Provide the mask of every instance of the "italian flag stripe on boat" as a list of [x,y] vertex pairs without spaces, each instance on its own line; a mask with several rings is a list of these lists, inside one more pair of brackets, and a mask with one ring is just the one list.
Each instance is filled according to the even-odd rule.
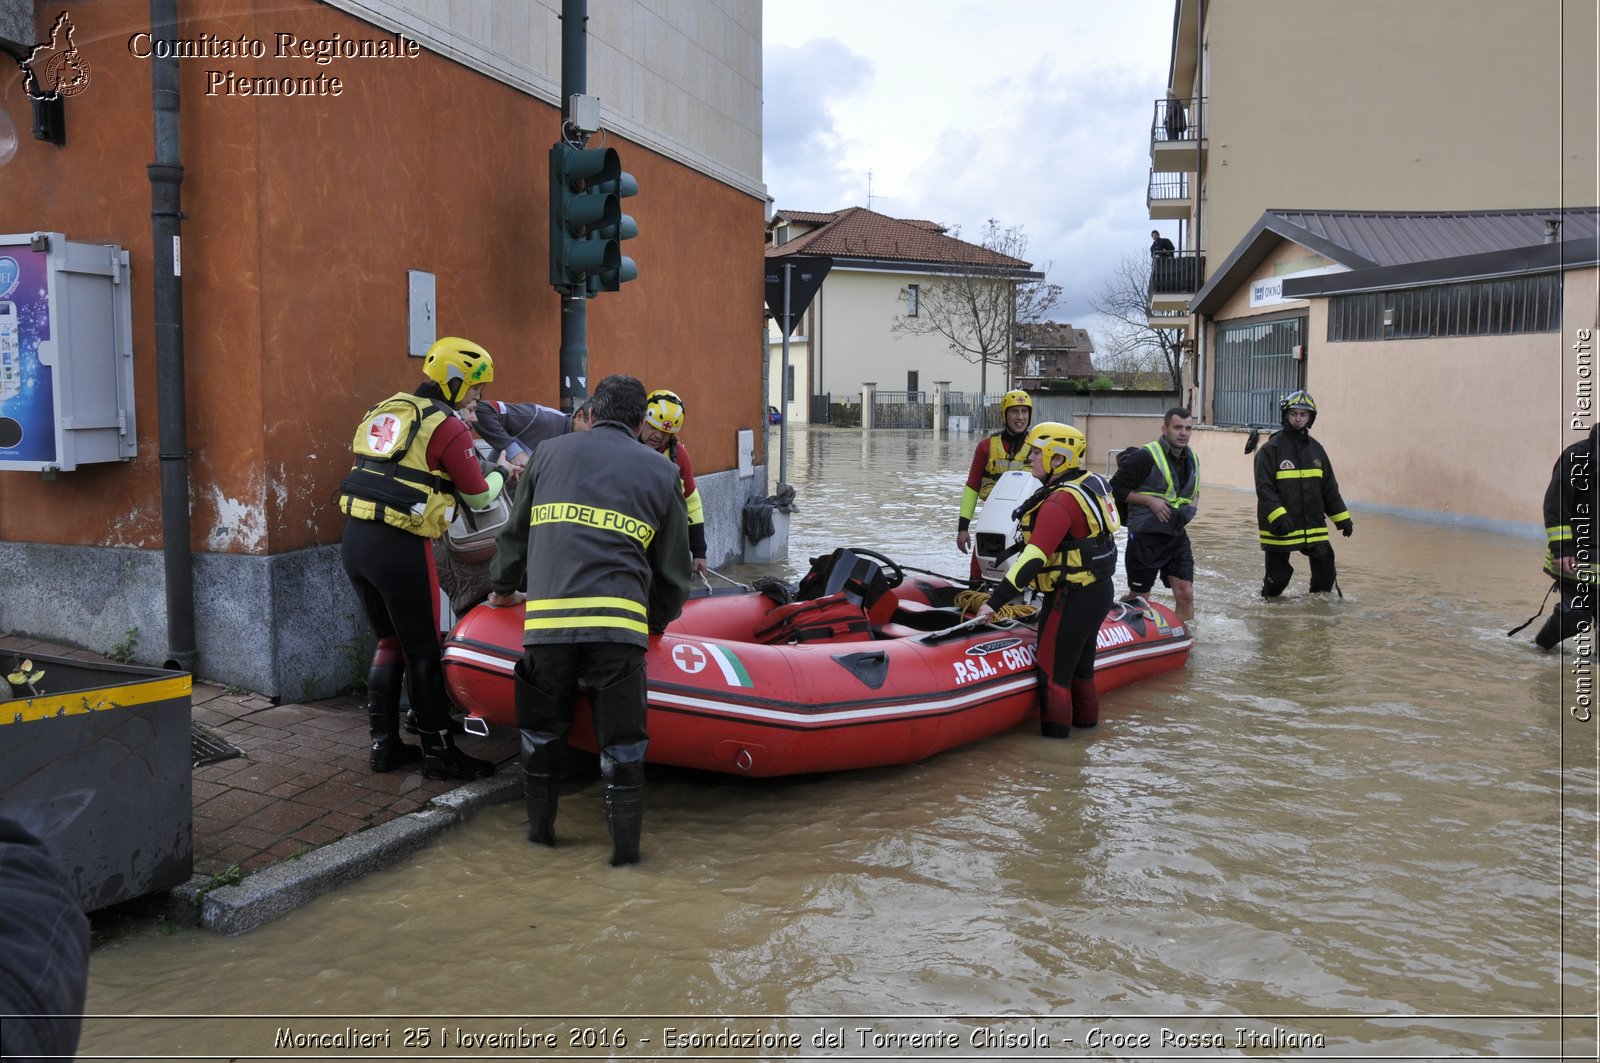
[[711,644],[705,644],[706,649],[711,657],[719,666],[728,685],[732,687],[753,687],[753,682],[739,658],[730,650],[724,647]]

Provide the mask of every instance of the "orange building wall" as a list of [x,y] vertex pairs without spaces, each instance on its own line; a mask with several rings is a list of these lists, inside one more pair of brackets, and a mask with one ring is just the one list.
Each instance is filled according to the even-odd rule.
[[[559,299],[548,284],[547,155],[559,118],[552,106],[425,50],[417,59],[333,61],[186,59],[181,61],[184,332],[194,549],[269,555],[336,541],[344,524],[332,497],[348,466],[349,433],[366,405],[419,382],[421,359],[407,357],[407,269],[436,274],[439,335],[460,334],[482,342],[497,358],[492,398],[558,404]],[[92,82],[66,105],[68,143],[60,149],[28,138],[30,116],[19,78],[0,82],[0,103],[24,132],[19,156],[0,173],[0,233],[59,230],[75,240],[120,243],[131,256],[139,455],[132,463],[82,467],[51,484],[19,472],[0,475],[0,540],[155,548],[161,542],[148,165],[154,159],[149,61],[130,54],[127,37],[148,25],[148,3],[108,0],[72,11]],[[626,372],[682,393],[690,411],[684,435],[701,473],[733,468],[738,428],[760,428],[762,203],[649,150],[609,136],[642,191],[626,204],[642,231],[625,249],[639,263],[640,279],[588,303],[591,386],[607,373]],[[281,30],[307,38],[389,36],[338,11],[307,2],[255,6],[215,0],[184,3],[180,36],[271,39]],[[232,68],[239,76],[338,76],[345,90],[338,98],[207,97],[207,70]]]

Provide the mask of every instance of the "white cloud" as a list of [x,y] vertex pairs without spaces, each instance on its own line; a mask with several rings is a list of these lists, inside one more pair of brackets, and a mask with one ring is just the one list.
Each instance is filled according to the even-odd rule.
[[1088,319],[1090,299],[1124,256],[1147,248],[1151,227],[1144,200],[1149,165],[1148,134],[1154,100],[1165,94],[1173,0],[1119,0],[1118,4],[1073,0],[976,4],[959,1],[765,0],[765,181],[778,207],[823,211],[867,204],[869,170],[873,209],[895,216],[933,219],[975,235],[989,218],[1022,227],[1029,236],[1029,257],[1066,291],[1057,318]]

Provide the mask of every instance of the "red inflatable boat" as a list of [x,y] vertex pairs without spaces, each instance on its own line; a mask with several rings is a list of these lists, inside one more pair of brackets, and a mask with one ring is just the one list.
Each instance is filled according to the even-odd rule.
[[[801,583],[797,600],[781,604],[762,591],[694,597],[663,635],[653,638],[646,659],[649,692],[649,762],[758,777],[837,771],[913,762],[1016,726],[1037,712],[1036,630],[1032,623],[966,626],[952,601],[961,588],[938,578],[908,578],[886,557],[887,569],[853,551],[841,550]],[[452,696],[470,715],[495,726],[514,727],[512,668],[521,655],[522,609],[478,606],[465,615],[445,643],[444,670]],[[1192,637],[1173,612],[1156,603],[1140,607],[1117,604],[1098,633],[1096,681],[1102,693],[1185,665]],[[589,715],[580,704],[570,739],[576,747],[594,751]]]

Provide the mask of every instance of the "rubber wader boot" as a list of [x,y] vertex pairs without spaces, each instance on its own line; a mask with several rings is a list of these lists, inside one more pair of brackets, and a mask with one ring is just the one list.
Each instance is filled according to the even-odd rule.
[[494,775],[495,765],[491,762],[470,756],[457,749],[448,730],[433,731],[423,730],[419,734],[424,755],[422,773],[427,779],[470,781]]
[[422,772],[427,779],[469,781],[493,775],[495,767],[491,762],[469,756],[456,748],[450,729],[450,703],[444,689],[442,672],[439,662],[425,660],[410,667],[411,691],[420,725],[419,736],[424,754]]
[[530,842],[547,846],[555,846],[553,827],[557,811],[559,792],[557,768],[561,761],[566,723],[571,720],[573,699],[569,697],[564,712],[562,699],[545,692],[529,680],[530,669],[525,657],[514,668],[514,708],[520,736],[520,758]]
[[1555,609],[1536,635],[1534,640],[1536,645],[1543,651],[1548,652],[1555,648],[1564,638],[1562,629],[1563,607],[1558,603]]
[[1073,699],[1070,690],[1046,680],[1041,691],[1041,735],[1050,738],[1067,738],[1070,734],[1070,726],[1073,720]]
[[1098,722],[1100,708],[1098,694],[1094,681],[1074,678],[1071,682],[1072,716],[1071,720],[1072,726],[1083,728],[1095,726]]
[[617,762],[608,757],[602,757],[602,771],[606,779],[605,806],[609,832],[613,842],[612,867],[639,863],[644,805],[644,774],[642,762]]
[[613,842],[612,866],[639,863],[644,805],[644,761],[647,744],[644,727],[647,693],[644,669],[640,667],[607,687],[589,690],[589,699],[595,716],[597,732],[606,736],[600,759],[602,776],[605,782],[605,806],[609,831]]
[[370,751],[370,770],[375,773],[386,773],[398,767],[417,763],[423,758],[420,748],[402,743],[399,732],[399,702],[404,673],[404,660],[397,657],[380,664],[375,659],[368,673],[368,711],[371,740]]

